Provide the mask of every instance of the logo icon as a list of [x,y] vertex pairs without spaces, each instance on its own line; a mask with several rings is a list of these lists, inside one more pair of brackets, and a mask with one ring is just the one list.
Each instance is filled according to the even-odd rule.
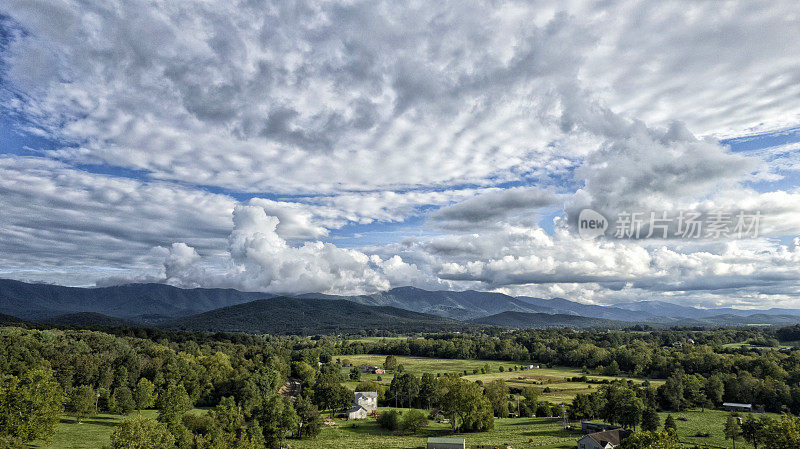
[[601,235],[603,235],[608,227],[608,220],[601,214],[591,209],[584,209],[579,213],[578,224],[578,233],[580,237],[587,240],[591,240]]

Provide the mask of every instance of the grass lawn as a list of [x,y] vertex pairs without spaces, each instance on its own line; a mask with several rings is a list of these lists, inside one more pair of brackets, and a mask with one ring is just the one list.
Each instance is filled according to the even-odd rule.
[[[37,442],[31,447],[40,448],[67,449],[99,449],[110,446],[110,436],[114,427],[123,420],[126,416],[102,413],[85,418],[81,424],[77,424],[73,416],[63,416],[51,443]],[[158,414],[158,410],[142,410],[142,416],[155,419]],[[188,413],[204,413],[204,409],[195,409]],[[133,412],[130,417],[138,412]]]
[[[110,445],[110,436],[113,428],[123,420],[124,416],[103,413],[99,413],[84,419],[81,424],[77,424],[74,417],[68,416],[62,417],[53,440],[50,444],[39,442],[32,446],[39,448],[90,449],[100,448]],[[154,419],[158,412],[154,410],[145,410],[141,414]]]
[[[683,412],[671,413],[676,422],[680,441],[689,447],[696,445],[705,445],[713,447],[727,448],[731,448],[731,440],[725,440],[723,431],[729,412],[718,410],[692,410]],[[696,437],[697,432],[707,432],[712,435],[709,437]],[[662,423],[669,413],[659,413]],[[779,414],[766,413],[765,415],[775,418],[779,418]],[[736,447],[745,447],[744,441],[738,441]],[[743,419],[747,414],[739,414]],[[761,414],[756,414],[756,416],[761,416]],[[686,418],[686,422],[681,420]]]

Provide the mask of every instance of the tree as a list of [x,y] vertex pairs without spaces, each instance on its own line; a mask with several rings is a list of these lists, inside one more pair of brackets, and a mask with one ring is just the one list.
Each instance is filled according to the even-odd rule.
[[353,381],[360,381],[361,377],[361,371],[358,367],[353,367],[350,371],[349,375],[349,379]]
[[159,395],[156,406],[159,410],[158,421],[168,423],[173,422],[177,422],[183,414],[192,409],[193,405],[186,390],[182,384],[176,385],[171,383],[166,390]]
[[469,382],[453,375],[442,376],[439,382],[439,390],[437,394],[437,402],[448,418],[452,429],[460,431],[484,431],[493,428],[494,423],[491,404],[487,398],[483,395],[480,387],[475,383]]
[[635,429],[641,420],[642,411],[644,407],[641,399],[635,396],[632,390],[626,389],[627,393],[625,393],[618,408],[619,412],[618,421],[623,427]]
[[262,434],[268,448],[281,447],[288,431],[293,431],[298,426],[299,418],[294,408],[288,400],[285,400],[275,393],[271,393],[265,399],[254,411],[253,417],[259,424],[262,428]]
[[223,397],[218,405],[208,413],[211,418],[223,432],[230,433],[234,433],[239,432],[244,427],[245,421],[245,417],[241,408],[236,403],[234,397]]
[[489,399],[493,409],[494,416],[499,417],[508,417],[508,402],[509,390],[504,381],[500,380],[495,380],[485,385],[484,392],[485,396]]
[[316,375],[316,370],[307,363],[302,361],[297,361],[291,363],[291,371],[293,376],[299,379],[302,384],[307,386],[309,385],[313,385]]
[[741,438],[742,431],[737,418],[732,415],[729,415],[726,421],[724,429],[724,434],[726,439],[731,439],[733,444],[733,448],[735,449],[735,442]]
[[400,422],[400,428],[413,434],[417,433],[424,427],[428,425],[428,420],[426,414],[416,409],[412,409],[404,413]]
[[704,387],[704,391],[705,395],[709,402],[715,406],[722,404],[724,392],[724,384],[719,375],[712,375],[706,379]]
[[54,380],[52,370],[40,368],[26,371],[18,378],[14,376],[6,376],[0,379],[0,435],[4,435],[27,442],[37,439],[49,440],[54,434],[62,413],[65,399],[58,383]]
[[386,387],[378,382],[369,380],[359,382],[356,386],[355,391],[373,391],[377,392],[378,396],[378,400],[381,401],[385,398],[386,391]]
[[765,425],[762,432],[762,442],[764,447],[771,449],[794,449],[800,447],[800,417],[784,416],[779,420],[773,420],[765,421]]
[[421,375],[419,390],[419,395],[420,401],[425,408],[429,410],[432,401],[436,393],[437,385],[437,381],[435,376],[431,373],[425,373]]
[[661,405],[664,409],[676,411],[681,411],[685,403],[684,392],[684,384],[683,380],[685,375],[680,370],[667,379],[663,385],[658,388],[658,394]]
[[394,370],[398,367],[398,362],[397,358],[393,355],[388,355],[385,360],[384,363],[384,368],[387,370]]
[[608,386],[604,386],[601,392],[605,399],[605,404],[601,411],[601,416],[607,421],[612,424],[618,423],[624,427],[629,428],[634,428],[639,422],[641,418],[641,413],[644,406],[642,400],[636,396],[635,392],[629,388],[613,384]]
[[348,389],[336,381],[327,381],[325,377],[320,376],[315,387],[313,398],[315,404],[322,410],[329,410],[332,418],[336,410],[345,408],[351,404],[354,397],[353,392]]
[[137,415],[130,418],[125,419],[121,424],[115,427],[111,435],[111,441],[113,449],[171,449],[175,447],[175,439],[163,423]]
[[771,420],[770,418],[755,419],[752,415],[748,415],[741,424],[742,438],[756,449],[757,449],[761,441],[761,437],[764,429]]
[[571,406],[569,410],[570,418],[574,420],[585,420],[592,419],[599,416],[601,407],[601,396],[597,393],[586,394],[580,393],[573,398]]
[[403,373],[396,376],[392,380],[389,389],[390,396],[395,398],[396,404],[399,398],[401,406],[405,403],[410,409],[413,401],[418,397],[420,386],[419,380],[413,375],[409,373]]
[[321,431],[323,422],[322,418],[317,408],[306,398],[302,396],[297,399],[294,405],[298,418],[297,427],[295,433],[295,438],[312,438],[317,436]]
[[652,432],[657,431],[660,426],[660,419],[658,414],[656,410],[652,407],[648,407],[642,411],[641,422],[641,429],[644,431],[650,431]]
[[114,396],[114,412],[118,414],[124,415],[128,414],[134,410],[136,406],[131,390],[127,386],[123,386],[116,389]]
[[677,427],[674,419],[670,413],[665,420],[664,423],[664,430],[673,430],[677,431]]
[[134,393],[134,400],[136,408],[140,413],[142,409],[146,409],[153,406],[155,401],[155,387],[152,382],[145,378],[141,378],[137,384]]
[[679,441],[674,430],[665,430],[660,432],[654,432],[650,431],[638,432],[628,437],[621,442],[620,449],[680,449],[683,447]]
[[96,397],[94,389],[91,386],[83,385],[76,388],[74,388],[67,404],[67,411],[71,413],[76,419],[77,423],[82,423],[82,420],[94,409]]

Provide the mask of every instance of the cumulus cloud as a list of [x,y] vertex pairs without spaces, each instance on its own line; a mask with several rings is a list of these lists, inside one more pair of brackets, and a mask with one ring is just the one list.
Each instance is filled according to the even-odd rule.
[[234,227],[228,238],[228,267],[223,273],[202,269],[202,262],[193,249],[182,244],[174,244],[165,263],[167,277],[166,282],[182,286],[231,286],[244,290],[280,293],[319,292],[328,293],[360,293],[389,289],[390,283],[371,263],[368,256],[356,250],[338,248],[333,244],[316,241],[310,241],[298,246],[290,246],[276,231],[280,220],[273,216],[268,216],[263,208],[243,205],[235,208],[233,214]]
[[[405,284],[429,288],[478,288],[600,302],[642,296],[705,301],[785,302],[797,297],[797,246],[784,238],[800,232],[800,194],[792,184],[760,189],[753,184],[786,182],[798,170],[793,143],[760,152],[735,153],[714,139],[796,126],[800,115],[800,38],[794,2],[613,2],[438,2],[413,6],[396,2],[181,2],[56,0],[46,3],[10,0],[0,5],[0,102],[18,129],[62,143],[55,148],[33,149],[39,158],[0,157],[0,271],[20,277],[50,270],[59,279],[104,277],[106,282],[155,279],[183,286],[224,286],[281,293],[307,292],[363,293]],[[761,211],[763,235],[784,240],[718,241],[581,241],[568,231],[579,211],[588,206],[612,218],[622,211]],[[425,216],[417,237],[352,250],[332,245],[332,230],[405,221]],[[535,213],[558,204],[565,207],[550,233],[531,223]],[[91,173],[86,164],[135,169],[136,179]]]

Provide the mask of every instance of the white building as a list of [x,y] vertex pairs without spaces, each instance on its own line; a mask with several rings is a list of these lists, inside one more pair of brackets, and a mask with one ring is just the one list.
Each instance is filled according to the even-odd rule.
[[356,405],[347,412],[348,419],[366,419],[369,413],[364,407]]

